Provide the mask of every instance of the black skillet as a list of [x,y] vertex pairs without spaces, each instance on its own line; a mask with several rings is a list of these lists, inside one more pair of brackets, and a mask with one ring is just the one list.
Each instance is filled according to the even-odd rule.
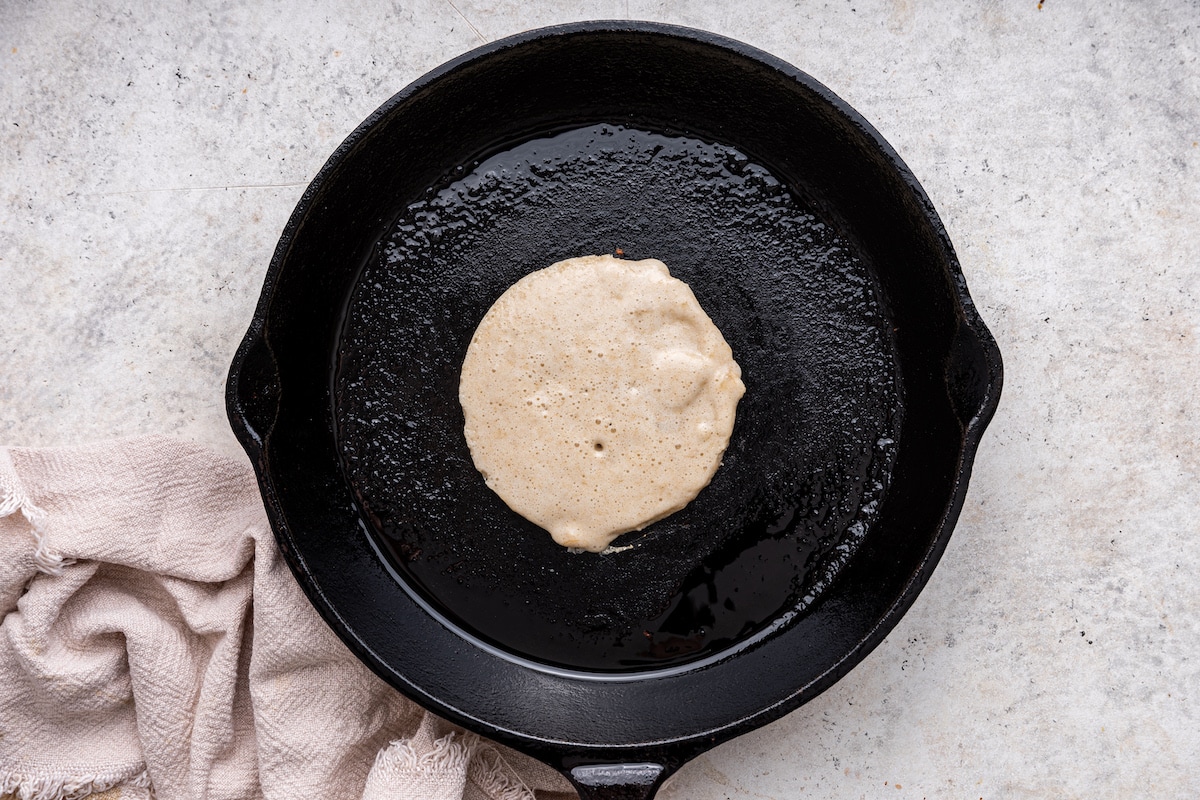
[[[343,142],[304,194],[275,251],[255,317],[231,367],[226,397],[232,425],[255,465],[269,516],[290,567],[319,612],[362,660],[404,694],[452,721],[540,758],[563,772],[586,798],[650,798],[667,776],[696,754],[793,710],[834,683],[876,646],[911,605],[944,549],[965,496],[972,457],[1001,392],[1001,354],[972,304],[946,232],[915,178],[879,133],[825,87],[775,57],[712,34],[649,23],[598,22],[536,30],[491,44],[433,70],[388,101]],[[458,371],[472,331],[493,300],[518,277],[565,257],[600,252],[661,259],[690,286],[731,345],[748,386],[724,463],[712,482],[686,510],[616,542],[631,548],[606,555],[568,553],[492,495],[470,463],[457,398]]]

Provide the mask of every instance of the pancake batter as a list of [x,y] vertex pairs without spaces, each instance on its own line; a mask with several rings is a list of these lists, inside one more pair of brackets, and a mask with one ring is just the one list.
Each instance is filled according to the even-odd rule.
[[515,283],[496,301],[476,329],[464,361],[460,384],[466,438],[475,465],[487,483],[512,509],[548,531],[561,546],[601,552],[620,534],[644,527],[686,506],[710,481],[729,442],[738,401],[745,390],[730,348],[685,283],[670,276],[667,267],[658,260],[627,261],[605,255],[571,258],[530,274]]

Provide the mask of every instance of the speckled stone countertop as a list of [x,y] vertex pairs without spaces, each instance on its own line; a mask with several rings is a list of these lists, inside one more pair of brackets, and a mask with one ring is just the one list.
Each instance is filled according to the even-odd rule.
[[425,71],[485,41],[546,24],[596,18],[650,19],[702,28],[743,40],[800,66],[857,108],[895,146],[926,188],[956,244],[971,291],[1005,355],[1006,381],[1000,409],[983,442],[960,524],[931,583],[888,640],[834,688],[787,717],[696,759],[662,791],[664,798],[1186,798],[1200,796],[1200,409],[1200,5],[1185,0],[1131,3],[1002,2],[935,3],[871,0],[728,2],[405,0],[393,3],[144,3],[135,11],[109,2],[6,3],[0,26],[0,443],[18,445],[67,444],[145,432],[169,432],[237,454],[223,411],[223,376],[252,311],[277,236],[303,189],[343,137],[389,96]]

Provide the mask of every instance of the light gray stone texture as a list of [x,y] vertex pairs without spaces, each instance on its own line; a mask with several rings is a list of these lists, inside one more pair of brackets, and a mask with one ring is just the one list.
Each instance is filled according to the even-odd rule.
[[703,28],[742,40],[797,64],[857,108],[896,148],[924,185],[950,231],[974,297],[1005,354],[1006,378],[1001,408],[983,443],[959,527],[931,583],[889,639],[831,691],[774,724],[719,747],[684,768],[660,794],[668,800],[735,798],[1188,798],[1200,796],[1200,409],[1200,5],[1186,0],[1136,3],[997,0],[954,3],[872,0],[728,2],[407,0],[389,3],[110,2],[8,0],[0,5],[0,443],[19,445],[67,444],[147,432],[168,432],[237,453],[223,415],[223,376],[251,315],[277,236],[304,188],[337,144],[376,107],[418,75],[485,41],[542,25],[591,18],[651,19]]

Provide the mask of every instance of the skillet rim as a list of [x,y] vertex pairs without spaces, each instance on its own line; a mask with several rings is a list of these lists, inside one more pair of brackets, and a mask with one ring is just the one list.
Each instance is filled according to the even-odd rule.
[[[283,229],[266,274],[254,316],[232,362],[226,388],[227,411],[234,433],[252,461],[271,524],[290,569],[319,613],[363,662],[397,689],[443,716],[531,753],[557,755],[570,748],[617,754],[633,754],[673,747],[678,751],[698,752],[779,717],[815,697],[846,674],[882,641],[913,603],[939,561],[963,505],[973,462],[983,432],[997,409],[1002,381],[1002,365],[999,350],[967,291],[966,282],[944,226],[919,182],[891,145],[861,115],[821,83],[784,60],[739,41],[698,29],[643,21],[603,20],[563,24],[530,30],[475,48],[425,73],[384,102],[339,145],[306,188]],[[652,34],[718,48],[774,70],[811,91],[869,140],[915,199],[936,238],[954,291],[954,310],[959,326],[950,349],[974,350],[984,365],[986,389],[964,423],[955,478],[934,539],[894,602],[843,656],[812,680],[773,703],[724,724],[683,736],[620,744],[586,743],[540,737],[502,727],[456,708],[403,677],[358,637],[314,580],[301,554],[297,552],[272,478],[266,445],[275,422],[255,425],[247,408],[244,376],[248,362],[263,360],[262,350],[271,350],[263,331],[275,299],[279,278],[300,230],[327,186],[335,183],[343,162],[376,125],[415,95],[454,72],[481,59],[549,37],[592,33]],[[613,682],[641,680],[643,675],[633,672]],[[270,406],[270,390],[259,388]]]

